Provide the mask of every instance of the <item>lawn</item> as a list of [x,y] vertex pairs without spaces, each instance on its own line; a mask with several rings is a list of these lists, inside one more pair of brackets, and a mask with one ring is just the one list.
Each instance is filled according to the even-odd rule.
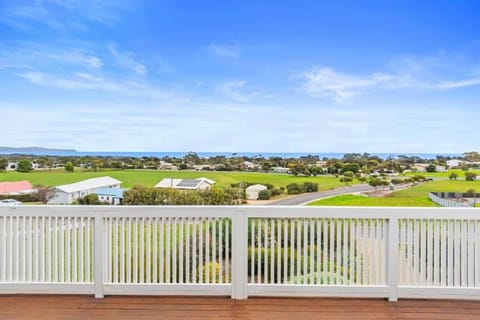
[[[465,177],[465,173],[463,170],[459,169],[451,169],[453,170],[449,170],[446,172],[432,172],[434,173],[426,172],[409,172],[405,173],[405,176],[423,175],[424,176],[434,178],[448,179],[450,174],[452,173],[456,173],[458,175],[458,179],[464,179]],[[480,170],[476,169],[471,169],[467,172],[471,172],[475,173],[480,176]]]
[[194,178],[205,177],[216,181],[218,186],[222,188],[230,186],[230,184],[240,182],[265,183],[269,183],[277,187],[281,187],[291,183],[315,182],[319,184],[319,190],[327,190],[343,184],[337,178],[330,176],[304,177],[297,177],[292,175],[265,173],[231,172],[207,172],[185,171],[168,171],[146,170],[108,170],[95,172],[91,171],[77,171],[72,173],[68,173],[62,170],[56,170],[54,171],[35,171],[30,173],[8,172],[0,173],[0,182],[5,181],[13,181],[26,180],[30,181],[33,185],[40,184],[47,186],[54,186],[68,184],[95,177],[104,176],[110,176],[123,182],[122,187],[128,188],[138,184],[148,186],[153,186],[164,178]]
[[308,205],[315,206],[385,206],[408,207],[413,207],[422,206],[426,207],[433,206],[438,206],[428,198],[377,198],[369,197],[358,195],[354,195],[348,194],[320,200],[311,203]]
[[445,180],[438,180],[425,183],[411,188],[393,192],[390,197],[372,198],[356,195],[345,195],[319,200],[308,205],[327,206],[407,206],[405,207],[417,206],[421,207],[438,206],[428,198],[429,192],[441,191],[464,192],[471,188],[480,192],[480,181],[471,181],[459,180],[455,181]]

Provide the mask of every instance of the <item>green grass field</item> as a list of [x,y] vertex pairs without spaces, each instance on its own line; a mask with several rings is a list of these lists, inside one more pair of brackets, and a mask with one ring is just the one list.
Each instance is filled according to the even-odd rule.
[[327,206],[403,206],[407,207],[416,206],[423,207],[438,206],[428,198],[429,192],[449,191],[456,192],[464,192],[470,189],[480,191],[480,181],[469,181],[459,180],[455,181],[445,180],[441,180],[437,181],[432,181],[411,188],[393,192],[390,197],[371,198],[355,195],[344,195],[316,201],[308,205]]
[[164,178],[194,178],[205,177],[216,181],[218,186],[222,188],[230,186],[230,184],[240,182],[265,183],[269,183],[277,187],[281,187],[291,183],[315,182],[319,184],[319,190],[327,190],[342,185],[338,178],[329,176],[305,177],[297,177],[292,175],[265,173],[227,172],[206,172],[182,171],[131,170],[103,171],[94,172],[90,171],[77,171],[72,173],[68,173],[62,170],[56,170],[54,171],[36,171],[28,173],[10,172],[6,172],[0,173],[0,182],[5,181],[12,181],[27,180],[34,185],[39,184],[47,186],[54,186],[72,183],[95,177],[106,176],[110,176],[123,182],[122,187],[129,188],[135,185],[153,186]]
[[[446,172],[435,172],[431,173],[427,172],[411,172],[405,173],[405,176],[411,176],[409,177],[419,174],[417,175],[422,175],[427,177],[436,178],[444,178],[448,179],[450,174],[454,172],[457,173],[459,181],[460,180],[464,180],[465,176],[465,172],[462,170],[458,169],[454,169]],[[472,172],[478,174],[476,175],[480,175],[480,170],[475,169],[471,169],[467,172]]]
[[334,197],[316,201],[309,204],[309,205],[314,206],[385,206],[408,207],[413,207],[422,206],[424,207],[437,206],[436,204],[427,198],[426,199],[422,198],[372,198],[364,196],[356,195],[343,195]]

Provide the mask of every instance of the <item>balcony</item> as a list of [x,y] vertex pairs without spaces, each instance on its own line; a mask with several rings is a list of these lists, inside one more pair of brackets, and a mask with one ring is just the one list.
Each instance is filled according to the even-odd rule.
[[[238,300],[254,297],[322,297],[385,298],[391,301],[410,298],[433,299],[480,299],[480,214],[475,208],[425,208],[251,207],[226,207],[190,206],[186,207],[70,206],[20,206],[11,208],[0,207],[0,294],[70,294],[93,295],[98,298],[114,295],[225,296]],[[237,305],[220,299],[227,306]],[[42,297],[30,298],[41,302]]]

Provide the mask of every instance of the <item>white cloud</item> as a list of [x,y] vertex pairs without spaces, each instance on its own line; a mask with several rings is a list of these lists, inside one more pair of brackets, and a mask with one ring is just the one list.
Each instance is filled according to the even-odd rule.
[[111,27],[117,23],[125,12],[133,10],[138,5],[139,1],[97,0],[37,0],[24,3],[17,1],[10,1],[0,7],[0,22],[23,31],[28,31],[33,29],[35,24],[43,24],[54,30],[62,33],[66,33],[71,30],[78,31],[85,31],[89,29],[87,26],[89,20]]
[[216,89],[220,92],[227,97],[236,101],[243,102],[247,102],[253,98],[261,95],[261,93],[257,91],[253,91],[246,89],[246,81],[240,80],[236,80],[232,81],[229,81],[222,84]]
[[[102,77],[82,72],[79,72],[68,75],[64,74],[60,75],[42,72],[31,71],[29,72],[20,73],[19,76],[35,84],[48,87],[52,87],[74,91],[85,90],[96,90],[101,91],[116,92],[129,95],[144,96],[158,98],[174,97],[174,94],[154,86],[132,81],[120,81]],[[180,97],[179,95],[180,100],[187,98],[185,97]]]
[[240,54],[240,50],[238,46],[236,45],[230,45],[211,43],[207,48],[210,52],[220,57],[227,58],[234,58],[239,56]]
[[73,66],[83,68],[87,68],[100,69],[103,65],[102,59],[91,53],[81,49],[61,49],[53,50],[48,48],[36,46],[24,46],[23,47],[13,46],[7,46],[2,50],[0,52],[0,69],[43,69],[53,66],[56,68],[68,66]]
[[302,88],[305,92],[314,97],[330,97],[337,101],[340,101],[350,97],[358,93],[367,88],[382,84],[391,80],[391,76],[381,73],[369,75],[364,77],[348,74],[340,73],[330,68],[322,67],[316,67],[311,70],[296,76],[302,81]]
[[344,73],[329,67],[315,67],[295,75],[291,78],[299,80],[302,91],[313,97],[327,97],[339,102],[363,93],[384,90],[397,90],[404,89],[430,91],[443,91],[480,85],[480,69],[471,62],[466,62],[457,55],[448,55],[444,53],[430,57],[399,57],[388,64],[384,71],[367,74],[360,74]]
[[113,44],[109,44],[108,48],[110,52],[116,59],[118,63],[122,66],[135,72],[135,73],[139,75],[143,75],[147,73],[147,68],[142,64],[138,62],[133,58],[131,53],[127,53],[119,52]]

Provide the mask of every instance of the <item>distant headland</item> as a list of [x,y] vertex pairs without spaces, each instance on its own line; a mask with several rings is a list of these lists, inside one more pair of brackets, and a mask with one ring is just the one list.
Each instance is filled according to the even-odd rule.
[[32,153],[43,152],[41,153],[48,152],[76,152],[76,150],[72,149],[59,149],[55,148],[35,147],[10,147],[0,146],[0,152],[5,153],[7,152],[12,153]]

